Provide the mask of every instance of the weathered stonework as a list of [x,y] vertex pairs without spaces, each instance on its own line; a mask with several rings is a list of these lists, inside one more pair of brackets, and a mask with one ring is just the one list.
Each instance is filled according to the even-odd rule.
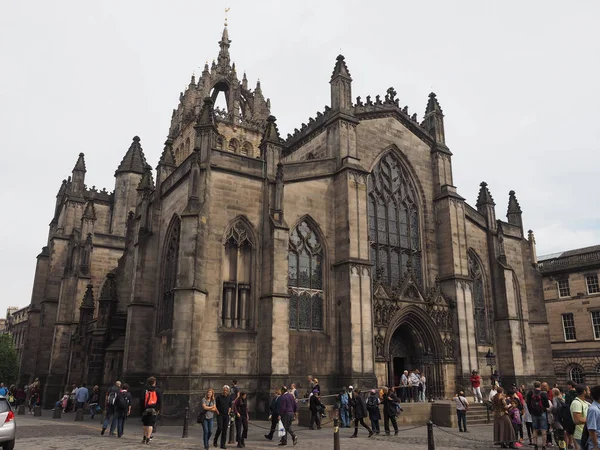
[[[253,412],[266,413],[272,386],[296,381],[301,391],[308,372],[318,377],[323,390],[332,392],[349,383],[364,388],[397,383],[401,369],[421,368],[428,378],[431,396],[448,397],[475,370],[485,371],[485,354],[489,348],[498,354],[498,367],[506,379],[518,381],[551,374],[553,367],[535,352],[549,337],[541,290],[541,278],[534,266],[533,248],[523,236],[519,212],[511,211],[509,223],[496,220],[493,200],[484,184],[476,208],[468,206],[452,184],[451,151],[446,147],[442,111],[434,94],[430,95],[422,123],[400,106],[392,87],[385,96],[352,102],[350,72],[339,55],[331,80],[331,104],[283,141],[259,83],[252,92],[230,63],[228,30],[223,31],[218,60],[182,93],[156,173],[156,187],[137,136],[116,173],[115,193],[98,193],[84,187],[85,164],[81,155],[71,178],[61,186],[46,252],[39,256],[33,291],[27,344],[36,358],[21,371],[24,380],[40,375],[46,388],[46,405],[54,401],[65,384],[77,380],[108,385],[116,378],[129,381],[135,394],[146,376],[156,375],[166,395],[164,413],[177,416],[208,387],[216,387],[235,378],[250,395]],[[390,266],[373,258],[390,236],[377,237],[372,206],[375,183],[389,183],[396,192],[381,195],[386,201],[410,194],[410,248],[403,246],[394,278],[385,275]],[[290,239],[301,225],[319,251],[298,272],[310,279],[309,285],[291,284]],[[488,338],[481,343],[475,332],[482,309],[473,299],[482,292]],[[291,323],[300,291],[309,298],[308,316]],[[475,289],[468,263],[476,259],[484,288]],[[225,94],[229,111],[214,111],[214,98]],[[400,187],[387,171],[401,171],[405,185]]]

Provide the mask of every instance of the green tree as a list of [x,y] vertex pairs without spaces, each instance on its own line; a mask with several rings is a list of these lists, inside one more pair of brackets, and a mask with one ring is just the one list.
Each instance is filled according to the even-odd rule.
[[16,382],[17,380],[19,368],[18,365],[18,359],[17,354],[14,348],[11,336],[3,333],[0,337],[0,382],[3,382],[7,387]]

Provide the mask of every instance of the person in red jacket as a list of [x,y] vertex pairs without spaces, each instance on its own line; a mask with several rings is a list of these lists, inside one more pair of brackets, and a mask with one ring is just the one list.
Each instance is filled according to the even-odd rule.
[[483,403],[483,400],[481,392],[481,378],[477,371],[473,370],[471,375],[470,380],[472,386],[474,397],[476,403]]

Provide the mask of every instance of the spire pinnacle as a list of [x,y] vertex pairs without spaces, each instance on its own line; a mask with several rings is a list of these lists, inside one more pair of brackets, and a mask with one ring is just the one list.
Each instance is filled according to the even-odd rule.
[[347,67],[344,56],[340,54],[336,59],[336,63],[333,71],[331,79],[333,80],[335,77],[340,76],[348,78],[351,80],[351,76]]
[[146,165],[146,169],[138,186],[137,190],[140,191],[150,191],[154,189],[154,184],[152,174],[152,169],[150,165]]
[[232,41],[229,39],[227,25],[225,25],[222,36],[221,40],[219,42],[220,49],[218,57],[218,66],[223,67],[229,66],[230,62],[229,48]]
[[276,143],[274,144],[280,145],[281,141],[278,128],[276,122],[276,116],[271,115],[266,118],[267,123],[265,131],[262,140],[261,145],[265,142]]
[[515,195],[515,190],[510,190],[509,195],[508,214],[514,214],[512,213],[518,214],[522,213],[522,211]]
[[86,172],[86,167],[84,157],[84,153],[80,153],[78,157],[78,159],[74,168],[73,171],[77,171]]
[[96,218],[95,208],[93,202],[91,200],[87,202],[82,218],[82,219],[86,219],[94,221],[97,217]]
[[491,205],[495,206],[494,201],[487,186],[488,186],[486,182],[481,182],[480,189],[476,205],[479,210],[483,206],[487,205]]
[[175,167],[176,166],[174,154],[172,149],[173,139],[168,138],[165,142],[163,151],[159,160],[159,166],[162,165]]
[[198,126],[203,126],[210,125],[215,126],[214,106],[213,101],[211,97],[205,97],[202,108],[198,117],[196,124]]
[[428,102],[426,108],[425,115],[432,113],[438,113],[443,114],[443,112],[440,106],[435,93],[431,92],[429,96]]
[[92,284],[88,284],[88,285],[81,304],[81,309],[94,309],[94,303],[93,286]]
[[116,172],[116,173],[125,172],[144,174],[147,163],[140,143],[140,139],[138,136],[134,136],[132,143],[125,155]]

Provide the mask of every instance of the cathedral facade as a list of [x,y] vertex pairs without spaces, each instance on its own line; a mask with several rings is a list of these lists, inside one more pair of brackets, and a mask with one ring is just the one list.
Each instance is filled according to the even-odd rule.
[[[513,191],[508,198],[507,222],[496,218],[495,202],[483,182],[475,208],[468,205],[453,184],[452,154],[445,142],[444,115],[435,95],[430,93],[422,121],[400,104],[392,87],[382,96],[352,99],[352,78],[343,56],[337,58],[331,78],[331,103],[283,140],[260,85],[249,89],[245,73],[240,81],[229,54],[230,41],[226,27],[221,38],[218,59],[182,92],[156,172],[146,161],[139,137],[135,137],[115,174],[114,193],[86,187],[84,154],[80,154],[71,177],[60,186],[47,244],[38,258],[29,317],[29,330],[21,372],[22,381],[41,377],[46,405],[58,399],[66,384],[77,381],[109,385],[116,379],[127,380],[135,392],[149,374],[157,376],[166,395],[165,414],[177,414],[193,398],[234,378],[249,392],[258,412],[266,412],[269,390],[290,381],[301,385],[307,374],[317,375],[325,392],[351,384],[365,388],[396,384],[402,370],[417,368],[424,372],[433,398],[450,397],[475,369],[485,374],[488,350],[496,354],[497,367],[507,382],[552,376],[552,361],[539,351],[550,341],[540,275],[537,271],[533,233],[524,234],[521,211]],[[224,95],[227,109],[214,108],[216,98]]]

